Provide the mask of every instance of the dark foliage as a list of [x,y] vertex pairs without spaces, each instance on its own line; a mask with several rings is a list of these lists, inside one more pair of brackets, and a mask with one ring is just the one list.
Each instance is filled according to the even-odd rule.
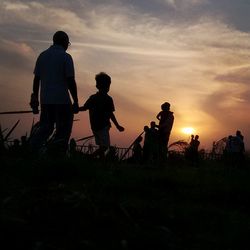
[[95,161],[82,158],[72,159],[59,159],[13,158],[1,156],[1,225],[4,249],[32,249],[36,250],[51,249],[69,250],[80,249],[196,249],[249,249],[250,207],[250,173],[248,168],[236,169],[230,169],[215,162],[203,162],[199,168],[188,166],[182,161],[174,164],[170,163],[159,168],[154,166],[146,168],[139,166]]

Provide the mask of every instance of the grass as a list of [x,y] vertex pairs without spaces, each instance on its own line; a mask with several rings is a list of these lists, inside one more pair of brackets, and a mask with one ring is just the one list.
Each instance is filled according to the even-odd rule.
[[250,172],[248,168],[234,169],[229,169],[219,162],[203,162],[199,168],[189,167],[185,161],[173,162],[160,167],[152,166],[129,165],[124,163],[103,163],[82,158],[70,159],[46,159],[42,160],[22,158],[12,158],[1,156],[1,172],[0,176],[2,185],[1,202],[1,226],[3,231],[4,241],[10,249],[117,249],[180,249],[231,249],[249,249],[250,212]]

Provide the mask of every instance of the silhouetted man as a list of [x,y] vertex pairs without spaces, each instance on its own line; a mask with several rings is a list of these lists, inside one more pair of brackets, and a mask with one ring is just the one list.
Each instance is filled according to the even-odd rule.
[[[66,152],[73,124],[73,113],[78,113],[78,105],[77,86],[75,81],[75,77],[73,60],[70,54],[65,52],[70,44],[68,35],[62,31],[57,31],[53,37],[53,45],[41,53],[37,59],[34,71],[33,90],[30,104],[33,110],[33,113],[38,113],[38,106],[39,104],[38,99],[39,87],[40,89],[40,104],[41,102],[40,126],[38,131],[31,139],[31,145],[34,150],[38,150],[47,140],[53,132],[55,127],[55,136],[52,145],[56,152],[66,153]],[[71,101],[70,94],[73,100],[73,107]]]

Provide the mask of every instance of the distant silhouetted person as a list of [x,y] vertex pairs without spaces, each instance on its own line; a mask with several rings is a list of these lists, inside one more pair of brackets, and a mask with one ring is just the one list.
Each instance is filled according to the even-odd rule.
[[240,152],[243,153],[245,152],[244,137],[241,132],[242,131],[237,130],[236,133],[236,137],[238,137],[241,141],[241,145]]
[[167,151],[169,139],[173,125],[174,121],[174,117],[173,112],[170,111],[170,103],[166,102],[161,105],[161,110],[157,115],[156,117],[159,121],[159,132],[160,150],[161,158],[164,160],[167,154]]
[[230,135],[227,140],[225,150],[226,163],[233,167],[241,167],[242,163],[243,165],[244,155],[244,147],[243,136],[240,134],[236,132],[236,135],[234,136]]
[[150,128],[149,126],[144,126],[144,131],[145,135],[144,136],[143,155],[143,162],[146,163],[152,163],[156,161],[154,160],[158,160],[159,146],[158,148],[159,144],[158,129],[155,127],[157,127],[154,121],[153,120],[150,124]]
[[96,83],[96,87],[99,91],[95,94],[90,96],[83,106],[79,108],[80,111],[84,111],[89,110],[89,116],[91,128],[95,137],[95,142],[99,147],[93,154],[94,156],[98,156],[103,159],[106,150],[110,147],[110,137],[109,132],[111,125],[110,119],[116,127],[120,132],[124,131],[123,127],[119,125],[114,113],[115,109],[114,103],[112,97],[108,95],[109,89],[110,91],[111,77],[103,72],[101,72],[95,76]]
[[133,152],[131,161],[134,163],[141,163],[142,161],[143,154],[143,150],[141,144],[141,143],[143,139],[143,138],[144,137],[140,136],[135,140],[132,150]]
[[194,140],[194,136],[195,137],[192,133],[191,138],[189,145],[193,145],[192,144]]
[[[30,142],[34,150],[39,150],[53,132],[55,126],[56,131],[53,143],[54,143],[53,148],[57,151],[54,153],[65,153],[67,149],[69,140],[71,133],[73,121],[73,113],[78,113],[78,107],[77,86],[75,80],[75,76],[73,60],[70,54],[65,52],[70,44],[68,35],[62,31],[57,31],[53,37],[53,45],[41,53],[37,59],[34,71],[33,90],[30,103],[34,113],[38,113],[38,107],[39,103],[38,99],[39,87],[40,89],[40,106],[41,110],[40,119],[40,126],[36,134],[33,135]],[[70,94],[73,100],[73,106],[71,101]]]
[[150,124],[150,128],[149,128],[151,140],[151,151],[153,152],[151,152],[153,159],[154,162],[158,160],[159,158],[159,145],[160,141],[158,140],[160,140],[158,127],[154,121],[151,121]]
[[190,147],[195,151],[198,151],[198,148],[200,144],[199,137],[197,134],[194,138],[193,137],[190,143]]
[[189,156],[192,163],[192,164],[197,166],[199,161],[199,153],[198,149],[200,144],[199,137],[197,134],[195,137],[192,135],[191,136],[191,141],[189,147]]

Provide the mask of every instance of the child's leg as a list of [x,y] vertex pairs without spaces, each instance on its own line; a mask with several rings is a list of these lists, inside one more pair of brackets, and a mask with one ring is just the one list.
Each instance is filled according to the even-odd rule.
[[105,158],[105,153],[108,148],[109,148],[110,144],[109,127],[105,127],[104,129],[97,131],[93,131],[95,138],[96,145],[100,146],[99,147],[93,154],[94,157],[98,156],[102,159]]

